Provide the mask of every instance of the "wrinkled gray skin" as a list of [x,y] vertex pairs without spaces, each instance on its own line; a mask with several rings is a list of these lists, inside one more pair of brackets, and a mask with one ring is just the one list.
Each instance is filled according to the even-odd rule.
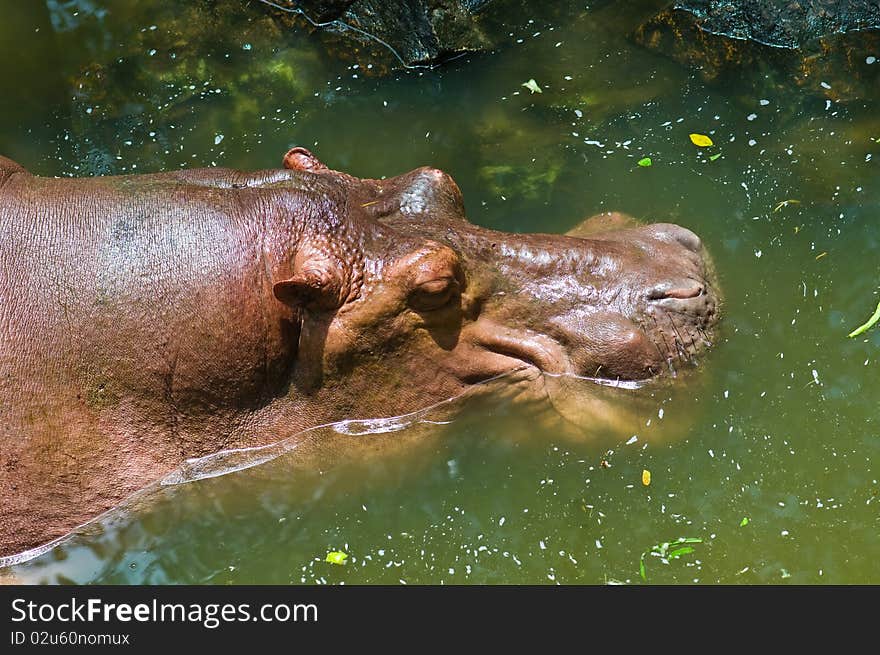
[[0,158],[0,450],[0,556],[12,555],[59,537],[181,465],[184,460],[228,449],[271,443],[313,426],[346,418],[392,416],[431,405],[492,377],[516,370],[571,374],[612,380],[649,380],[703,349],[717,317],[717,298],[701,240],[684,228],[666,224],[613,229],[626,221],[616,214],[583,225],[578,236],[498,233],[466,222],[459,188],[446,173],[426,167],[386,180],[359,179],[327,169],[305,149],[294,149],[285,157],[285,168],[251,173],[222,169],[201,169],[150,175],[81,179],[36,178],[8,159]]

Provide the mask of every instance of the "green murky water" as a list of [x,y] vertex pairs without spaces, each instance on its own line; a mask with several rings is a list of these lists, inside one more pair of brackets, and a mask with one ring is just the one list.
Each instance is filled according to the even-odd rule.
[[[330,166],[363,176],[393,175],[427,163],[448,170],[461,185],[472,222],[513,231],[565,231],[587,215],[614,208],[651,220],[673,220],[700,233],[715,258],[726,300],[723,336],[702,367],[701,381],[674,396],[659,388],[665,421],[686,419],[667,443],[585,431],[578,440],[539,426],[526,408],[500,400],[469,403],[450,425],[421,424],[377,438],[424,435],[424,446],[378,463],[325,464],[303,470],[293,453],[247,471],[158,490],[139,508],[109,516],[51,551],[14,569],[19,578],[33,582],[180,583],[571,583],[640,582],[639,557],[655,544],[681,537],[701,538],[694,552],[668,562],[647,556],[647,580],[654,583],[880,583],[880,470],[880,329],[851,340],[845,335],[870,315],[878,300],[880,94],[837,101],[832,80],[815,80],[802,86],[756,72],[708,85],[698,74],[633,44],[626,36],[659,2],[629,2],[627,13],[603,4],[561,3],[541,17],[514,10],[494,27],[503,37],[498,53],[462,59],[436,71],[412,71],[382,78],[325,55],[320,35],[280,30],[257,3],[82,0],[24,2],[0,1],[4,76],[0,98],[0,151],[45,176],[157,171],[183,166],[272,167],[294,143],[309,146]],[[687,139],[690,132],[709,134],[717,145],[700,151]],[[322,561],[332,549],[350,553],[345,567]],[[327,445],[345,441],[327,429],[314,435]],[[520,85],[532,77],[544,91],[535,95]],[[652,472],[651,486],[641,484],[643,468]],[[649,169],[635,163],[646,155],[654,161]]]

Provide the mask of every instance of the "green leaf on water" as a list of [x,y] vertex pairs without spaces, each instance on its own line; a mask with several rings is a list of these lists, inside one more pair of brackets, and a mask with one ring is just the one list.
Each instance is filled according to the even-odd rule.
[[749,521],[748,517],[743,517],[740,523],[740,527],[742,527],[746,526],[749,522]]
[[723,153],[717,153],[715,154],[710,156],[709,159],[710,161],[714,161],[721,157],[721,154]]
[[344,565],[348,557],[348,554],[342,551],[332,551],[327,554],[325,560],[326,562],[339,565]]
[[642,167],[648,167],[652,166],[652,159],[649,157],[644,157],[637,162],[638,165]]
[[521,85],[522,86],[530,90],[531,94],[538,93],[544,93],[540,87],[534,79],[530,79]]
[[674,550],[668,553],[667,559],[675,559],[683,555],[695,552],[694,551],[694,548],[690,546],[685,546]]
[[[664,560],[676,559],[684,555],[692,553],[696,550],[692,547],[683,544],[694,544],[703,543],[703,539],[691,537],[689,538],[680,538],[673,541],[656,544],[641,554],[640,560],[639,573],[643,580],[647,581],[647,577],[645,559],[647,555],[652,553],[657,555]],[[670,551],[670,547],[675,547],[679,547]]]
[[875,311],[868,321],[851,332],[848,336],[850,339],[860,335],[872,327],[880,321],[880,302]]

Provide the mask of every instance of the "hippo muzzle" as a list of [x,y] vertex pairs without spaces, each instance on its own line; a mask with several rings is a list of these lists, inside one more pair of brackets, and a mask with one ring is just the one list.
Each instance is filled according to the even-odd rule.
[[[389,180],[356,180],[344,175],[345,182],[357,184],[358,208],[364,212],[355,223],[369,228],[359,238],[366,248],[379,243],[382,251],[365,252],[372,274],[364,275],[359,302],[368,305],[372,296],[375,316],[380,302],[395,318],[394,324],[411,334],[396,333],[393,342],[407,341],[409,357],[436,379],[447,375],[465,385],[528,365],[547,373],[586,377],[607,382],[640,381],[675,372],[679,363],[690,362],[710,345],[719,305],[712,265],[699,237],[686,228],[671,224],[642,225],[620,214],[604,214],[584,222],[565,235],[503,233],[476,226],[466,221],[460,190],[451,177],[438,169],[422,168]],[[284,158],[287,166],[319,175],[341,176],[318,163],[303,149],[295,149]],[[338,316],[358,314],[357,303],[338,309]],[[412,302],[414,278],[420,288],[421,302]],[[371,352],[388,351],[367,339]],[[425,305],[427,288],[433,288],[433,300]]]

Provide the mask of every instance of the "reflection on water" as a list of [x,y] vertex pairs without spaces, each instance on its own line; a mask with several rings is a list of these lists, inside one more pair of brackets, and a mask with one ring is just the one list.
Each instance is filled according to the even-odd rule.
[[[217,164],[251,169],[275,166],[290,145],[308,145],[329,165],[361,176],[382,177],[431,163],[450,172],[461,185],[471,221],[502,230],[564,232],[592,213],[616,209],[650,220],[676,221],[700,234],[714,258],[725,297],[722,339],[703,364],[703,374],[608,412],[599,391],[580,396],[571,380],[545,377],[544,403],[499,393],[469,400],[457,417],[366,436],[317,429],[310,449],[295,449],[253,468],[184,485],[158,487],[137,506],[99,520],[60,547],[14,569],[24,580],[93,582],[568,583],[639,582],[639,557],[655,544],[681,537],[703,538],[692,555],[668,562],[649,561],[648,583],[843,583],[880,581],[876,558],[880,447],[878,354],[880,330],[845,338],[877,305],[880,190],[875,183],[880,147],[878,96],[838,94],[832,78],[795,83],[782,75],[739,73],[713,83],[627,38],[658,3],[562,3],[536,17],[512,8],[497,21],[498,52],[459,60],[442,69],[375,77],[365,61],[356,66],[323,55],[321,34],[284,29],[251,2],[10,2],[3,3],[0,49],[9,65],[0,99],[0,152],[47,176],[138,172]],[[351,554],[345,567],[322,561],[330,549]],[[696,149],[687,134],[709,134],[715,146]],[[542,94],[521,86],[533,78]]]
[[[308,517],[321,515],[329,506],[342,524],[367,526],[369,506],[396,498],[399,505],[412,484],[427,484],[435,489],[476,487],[477,496],[489,494],[470,456],[526,457],[528,470],[534,468],[532,460],[548,450],[543,434],[553,434],[567,449],[593,459],[600,453],[604,462],[614,461],[622,429],[637,431],[623,447],[637,453],[660,441],[681,438],[693,423],[700,407],[680,387],[663,380],[638,389],[611,388],[580,378],[541,375],[530,369],[493,380],[456,399],[395,419],[344,421],[304,432],[269,447],[226,452],[185,463],[179,470],[61,540],[48,554],[15,567],[17,576],[28,582],[203,582],[223,580],[246,566],[248,558],[284,558],[279,566],[290,583],[319,580],[328,527],[321,521],[309,527]],[[421,516],[427,509],[442,524],[453,519],[423,500],[421,506],[398,505],[400,513]],[[241,551],[242,563],[217,568],[217,544],[226,552]],[[362,555],[351,558],[351,566],[365,567],[374,557]],[[329,550],[350,548],[350,543],[334,541]],[[584,472],[598,469],[580,458]],[[375,556],[382,557],[386,545],[380,541]],[[287,544],[281,553],[275,552],[281,542]],[[301,563],[292,570],[291,558]],[[540,484],[554,484],[552,477]]]

